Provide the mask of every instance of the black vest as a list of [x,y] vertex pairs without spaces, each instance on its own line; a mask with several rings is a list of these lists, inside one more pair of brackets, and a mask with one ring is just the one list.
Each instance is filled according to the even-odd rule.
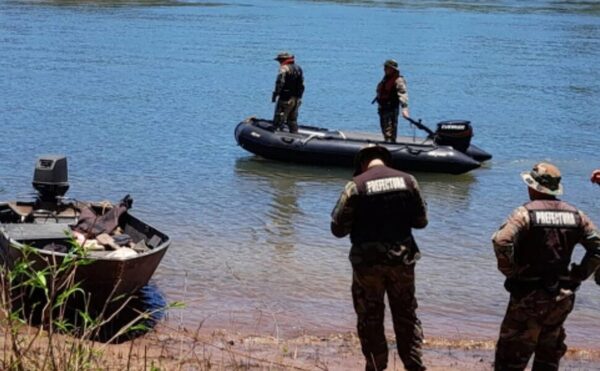
[[565,202],[558,200],[536,200],[523,205],[529,211],[530,227],[520,235],[515,245],[514,259],[519,271],[519,278],[530,279],[539,279],[548,284],[558,281],[562,277],[569,276],[569,266],[574,248],[583,236],[581,218],[576,208]]
[[383,166],[375,166],[365,172],[354,179],[358,192],[356,207],[354,211],[354,219],[351,231],[350,238],[353,245],[360,245],[366,243],[406,243],[407,239],[414,244],[411,232],[411,228],[417,208],[414,192],[414,183],[408,174]]
[[284,84],[279,95],[281,100],[288,100],[292,97],[301,98],[303,94],[304,90],[303,77],[303,72],[300,66],[293,64],[289,64],[286,66],[290,69],[286,73],[285,80]]

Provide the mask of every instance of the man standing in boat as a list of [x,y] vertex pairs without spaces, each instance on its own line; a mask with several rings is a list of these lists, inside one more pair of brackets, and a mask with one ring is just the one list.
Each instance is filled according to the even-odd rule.
[[395,143],[397,134],[399,110],[402,109],[402,116],[409,119],[408,96],[406,81],[399,71],[398,64],[395,60],[390,59],[384,62],[384,77],[377,86],[375,100],[378,104],[378,112],[380,119],[380,124],[384,139],[387,142]]
[[298,132],[297,118],[302,96],[304,91],[304,85],[303,72],[300,66],[296,64],[294,56],[287,52],[281,52],[274,59],[280,63],[279,71],[275,83],[275,88],[272,94],[272,103],[277,102],[273,121],[274,127],[279,131],[285,123],[289,128],[290,133]]
[[[575,302],[575,292],[581,282],[591,276],[600,265],[600,233],[586,215],[573,206],[556,198],[563,193],[560,170],[550,163],[537,163],[531,171],[520,174],[528,187],[530,201],[514,210],[508,219],[492,237],[494,249],[500,272],[506,276],[505,287],[510,293],[510,299],[505,317],[502,323],[495,358],[495,370],[524,370],[534,352],[533,370],[558,370],[560,360],[567,350],[564,342],[566,335],[563,325]],[[570,264],[574,248],[579,242],[587,251],[580,264]]]
[[349,234],[352,245],[349,256],[353,270],[352,294],[355,311],[357,315],[357,329],[366,363],[366,371],[386,369],[388,358],[388,346],[384,331],[384,297],[386,293],[390,305],[399,356],[407,370],[425,370],[422,360],[423,333],[420,321],[416,315],[417,301],[415,297],[415,263],[421,255],[411,232],[412,228],[424,228],[428,223],[425,203],[421,196],[416,179],[409,174],[390,168],[391,154],[385,147],[373,145],[362,149],[355,158],[356,169],[353,180],[347,183],[332,213],[331,230],[333,235],[340,238]]

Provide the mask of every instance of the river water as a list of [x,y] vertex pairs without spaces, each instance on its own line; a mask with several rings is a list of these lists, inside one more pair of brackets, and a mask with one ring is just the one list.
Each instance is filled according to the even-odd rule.
[[[431,125],[446,119],[471,119],[475,130],[474,143],[495,156],[484,168],[459,176],[415,173],[429,206],[430,226],[415,234],[424,255],[417,268],[417,293],[426,336],[494,340],[508,299],[497,269],[489,237],[513,209],[528,199],[519,174],[541,160],[552,161],[562,169],[567,199],[600,222],[600,189],[588,182],[590,171],[599,166],[600,124],[600,7],[593,2],[537,1],[310,1],[238,0],[217,2],[189,1],[12,1],[0,0],[0,198],[9,199],[28,194],[36,156],[46,153],[64,153],[69,158],[71,197],[117,200],[130,192],[136,213],[173,237],[173,243],[152,280],[169,300],[185,300],[188,309],[170,314],[168,321],[194,326],[204,319],[207,326],[283,334],[353,330],[355,321],[350,294],[349,240],[337,240],[329,234],[329,214],[350,173],[349,169],[321,168],[283,164],[257,158],[235,145],[233,127],[247,116],[271,117],[273,108],[270,97],[278,64],[271,60],[279,50],[291,50],[304,70],[307,87],[300,115],[302,123],[347,130],[378,131],[377,113],[370,103],[385,59],[396,58],[408,82],[412,115]],[[590,281],[584,284],[567,325],[570,344],[597,348],[600,343],[600,289]],[[402,123],[400,133],[412,135],[414,130]]]

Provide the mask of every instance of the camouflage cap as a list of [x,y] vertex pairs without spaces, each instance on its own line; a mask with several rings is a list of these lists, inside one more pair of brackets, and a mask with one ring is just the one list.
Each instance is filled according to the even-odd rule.
[[558,168],[554,165],[549,163],[542,162],[536,164],[530,172],[524,172],[520,174],[525,183],[531,188],[539,192],[550,195],[557,196],[563,194],[563,188],[560,183],[561,179],[561,174]]
[[395,60],[391,59],[384,61],[384,67],[389,67],[397,71],[399,71],[398,64]]
[[360,150],[356,155],[354,159],[354,165],[355,169],[354,176],[359,176],[362,172],[362,164],[364,160],[380,159],[387,165],[391,165],[391,154],[388,149],[382,146],[374,144],[370,144],[360,149]]
[[290,52],[285,51],[278,53],[274,60],[279,60],[277,61],[284,60],[295,57],[293,56],[295,55],[288,53]]

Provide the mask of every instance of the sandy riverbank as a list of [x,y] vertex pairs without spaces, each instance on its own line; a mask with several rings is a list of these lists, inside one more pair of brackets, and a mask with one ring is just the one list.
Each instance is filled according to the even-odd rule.
[[[92,357],[87,363],[92,369],[119,370],[310,370],[347,371],[365,369],[358,338],[354,332],[349,332],[325,335],[306,334],[287,338],[278,338],[262,334],[241,333],[227,328],[211,329],[200,326],[194,330],[181,327],[173,328],[165,321],[145,335],[120,344],[91,343],[84,348],[91,350]],[[451,340],[439,338],[427,338],[424,347],[424,359],[429,370],[493,370],[494,341]],[[570,349],[561,364],[561,370],[600,370],[600,350]],[[48,356],[46,335],[41,335],[23,358],[25,365],[39,365]],[[68,345],[75,340],[68,335],[55,335],[55,343],[61,346],[60,355],[74,355]],[[390,342],[390,358],[388,370],[404,370],[394,348],[394,344]],[[8,361],[6,356],[11,354],[9,344],[4,337],[0,342],[0,350],[4,351],[0,360]],[[36,332],[38,328],[29,328],[30,334]],[[84,364],[80,364],[81,369],[89,369]],[[22,327],[23,339],[27,329]]]
[[[162,323],[151,333],[130,343],[110,346],[108,351],[115,363],[109,367],[116,369],[123,366],[128,361],[135,369],[147,367],[152,363],[162,369],[225,370],[265,369],[273,370],[363,370],[363,360],[358,339],[354,332],[317,336],[309,334],[283,339],[267,336],[240,333],[227,329],[205,329],[201,327],[196,330],[169,328]],[[439,338],[425,340],[424,357],[429,370],[492,370],[494,342],[490,341],[447,340]],[[570,349],[560,368],[564,370],[590,370],[600,368],[600,350]],[[395,351],[391,349],[389,370],[404,370]],[[131,350],[132,357],[128,356]]]

